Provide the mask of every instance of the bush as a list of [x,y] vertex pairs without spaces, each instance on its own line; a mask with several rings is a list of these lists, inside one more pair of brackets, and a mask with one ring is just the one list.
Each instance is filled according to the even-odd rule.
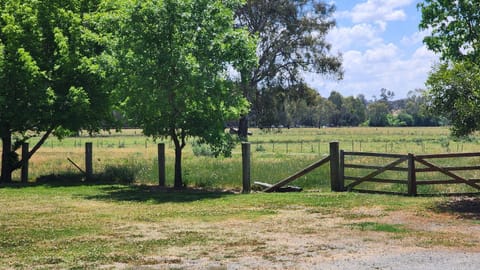
[[194,141],[192,144],[192,150],[194,155],[197,156],[202,156],[213,157],[214,155],[214,154],[210,146],[206,144],[200,143],[198,141]]
[[99,181],[104,182],[111,183],[126,184],[130,184],[134,182],[139,169],[134,166],[126,165],[121,166],[106,166],[104,170],[101,174],[97,176]]

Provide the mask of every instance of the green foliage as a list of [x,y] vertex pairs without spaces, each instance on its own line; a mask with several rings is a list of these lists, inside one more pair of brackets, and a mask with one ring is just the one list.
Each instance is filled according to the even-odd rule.
[[[252,104],[253,108],[252,112],[254,116],[260,119],[259,123],[266,126],[262,113],[262,101],[257,99],[266,88],[279,87],[285,92],[294,92],[298,85],[303,83],[302,72],[311,72],[339,79],[343,78],[342,62],[341,56],[332,54],[330,45],[326,39],[327,34],[336,25],[333,16],[335,6],[324,1],[316,0],[297,1],[289,0],[247,0],[244,5],[236,10],[236,23],[247,28],[251,36],[258,38],[256,51],[259,61],[257,68],[245,75],[247,81],[242,86],[243,94]],[[247,136],[247,117],[241,117],[239,124],[239,135],[243,137]],[[277,121],[282,119],[274,119],[270,123]],[[279,118],[287,118],[288,116],[283,115]]]
[[369,104],[368,109],[369,125],[372,126],[379,127],[383,126],[387,126],[389,125],[388,116],[390,112],[387,103],[386,103],[382,101],[379,101]]
[[255,43],[243,29],[234,28],[233,13],[232,7],[238,6],[239,2],[234,0],[226,1],[193,0],[181,1],[166,0],[164,1],[153,0],[149,1],[133,1],[126,3],[124,16],[120,18],[117,44],[115,52],[120,65],[118,76],[124,77],[120,84],[123,109],[135,125],[142,128],[145,135],[156,138],[171,137],[177,150],[178,163],[176,165],[175,187],[181,187],[181,150],[185,145],[187,137],[198,137],[202,143],[210,144],[215,154],[229,154],[233,144],[232,137],[224,132],[224,122],[237,117],[248,110],[248,104],[237,91],[233,83],[228,77],[229,69],[244,72],[254,65],[256,60],[254,53]]
[[192,144],[192,150],[194,155],[197,156],[205,156],[210,157],[214,156],[214,154],[210,146],[199,142],[198,141],[194,141]]
[[456,136],[464,136],[480,128],[477,108],[480,101],[480,96],[478,86],[480,70],[478,64],[480,57],[480,44],[479,31],[480,5],[479,1],[450,1],[428,0],[418,5],[422,12],[422,20],[419,28],[426,29],[431,29],[431,34],[425,38],[424,42],[429,49],[440,54],[444,62],[434,68],[427,82],[433,111],[447,118],[452,124],[452,133]]
[[424,38],[425,43],[429,49],[440,54],[444,60],[464,61],[462,60],[478,61],[480,54],[480,33],[478,30],[480,26],[480,3],[477,1],[468,1],[464,0],[456,1],[432,0],[426,0],[418,4],[422,14],[422,19],[420,23],[420,28],[426,30],[431,30],[431,34]]
[[[24,1],[12,0],[0,0],[0,135],[4,144],[3,152],[9,152],[9,138],[14,134],[18,135],[20,142],[28,139],[27,131],[37,133],[46,131],[46,137],[52,130],[59,129],[74,130],[85,129],[96,132],[111,117],[110,92],[103,83],[104,75],[99,66],[104,46],[100,34],[96,32],[94,17],[99,1],[61,0],[44,1],[28,0]],[[2,178],[15,167],[5,168],[5,162],[2,167]]]
[[446,64],[446,63],[436,66],[430,75],[426,84],[429,89],[429,96],[431,100],[431,109],[449,119],[452,125],[452,133],[456,136],[464,136],[480,129],[480,87],[480,68],[477,64],[468,62],[457,62],[459,63]]
[[413,126],[414,124],[414,118],[409,114],[404,112],[397,114],[397,119],[399,120],[400,126]]

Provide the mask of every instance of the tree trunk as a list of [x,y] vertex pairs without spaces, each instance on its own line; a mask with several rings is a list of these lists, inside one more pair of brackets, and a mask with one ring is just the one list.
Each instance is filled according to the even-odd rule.
[[182,169],[181,160],[182,162],[182,148],[180,147],[175,146],[175,169],[174,184],[174,188],[177,189],[181,189],[183,188]]
[[182,169],[182,163],[181,165],[182,159],[182,150],[183,148],[177,136],[173,131],[172,133],[172,139],[174,143],[175,147],[175,160],[174,181],[174,188],[177,189],[181,189],[183,188]]
[[1,166],[2,164],[0,182],[4,183],[8,183],[12,182],[12,158],[11,156],[12,146],[11,131],[7,130],[8,131],[4,131],[4,135],[1,137],[2,143],[2,155]]

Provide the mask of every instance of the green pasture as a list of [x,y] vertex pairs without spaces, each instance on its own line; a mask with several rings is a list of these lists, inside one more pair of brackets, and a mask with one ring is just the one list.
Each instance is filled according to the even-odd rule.
[[[352,128],[332,128],[252,129],[253,135],[249,138],[252,154],[252,181],[275,183],[329,154],[329,142],[338,140],[341,149],[348,151],[425,154],[480,151],[480,138],[476,135],[461,140],[450,137],[448,129],[443,127],[423,128],[387,128],[356,127]],[[174,153],[172,143],[168,141],[155,141],[142,135],[140,130],[127,129],[120,132],[103,133],[92,136],[85,134],[60,140],[49,138],[44,145],[31,160],[29,181],[34,182],[38,179],[47,180],[52,176],[75,178],[80,173],[66,158],[72,159],[79,167],[84,168],[84,142],[93,142],[94,173],[100,178],[121,183],[157,184],[157,143],[166,142],[166,163],[167,184],[172,186]],[[208,149],[203,146],[193,146],[194,140],[190,139],[183,155],[183,168],[184,180],[188,186],[239,190],[241,186],[241,153],[239,145],[233,150],[232,157],[227,158],[223,157],[216,158],[208,155]],[[329,191],[329,166],[324,166],[292,183],[311,190]],[[364,164],[385,164],[389,159],[369,158],[347,160],[348,162]],[[443,160],[440,162],[453,165],[462,164],[478,164],[478,159]],[[406,187],[402,185],[375,185],[382,189],[403,192]],[[406,174],[390,172],[385,176],[406,179]],[[435,188],[423,186],[421,192],[436,192]],[[469,188],[461,186],[458,192],[470,192]],[[460,187],[455,186],[445,187],[449,191]],[[29,144],[33,145],[38,138],[33,138]],[[367,188],[372,188],[372,184],[364,184]],[[19,179],[19,171],[14,178]]]
[[[381,209],[387,213],[393,211],[427,211],[444,200],[440,198],[415,198],[351,193],[311,192],[283,194],[256,194],[240,195],[227,192],[204,192],[195,190],[176,192],[157,190],[144,186],[102,185],[70,185],[66,182],[26,187],[0,187],[0,269],[116,269],[122,265],[130,266],[134,269],[143,265],[167,264],[179,262],[178,257],[169,261],[178,248],[183,251],[178,256],[186,260],[206,258],[222,261],[232,257],[215,257],[219,250],[226,250],[238,247],[247,250],[257,250],[262,255],[262,249],[270,248],[252,232],[254,223],[278,218],[283,211],[301,211],[306,215],[332,215],[346,220],[339,228],[350,230],[389,231],[400,237],[409,237],[417,232],[395,225],[368,222],[356,223],[369,215],[356,213],[352,209],[367,207]],[[328,233],[329,228],[313,228],[311,224],[295,221],[295,225],[288,229],[298,235],[318,233]],[[428,233],[424,238],[439,241],[453,237]],[[235,228],[226,229],[224,224],[239,224]]]
[[[389,215],[412,213],[418,218],[430,218],[450,214],[449,199],[441,196],[429,197],[412,197],[340,192],[330,192],[328,165],[322,167],[292,183],[307,189],[300,193],[271,193],[237,194],[241,186],[241,155],[239,147],[235,148],[231,158],[216,158],[208,156],[195,156],[191,140],[184,152],[184,177],[190,188],[180,191],[156,187],[157,175],[156,142],[142,136],[138,130],[125,130],[121,133],[103,134],[93,137],[84,136],[65,138],[61,142],[51,137],[30,162],[30,185],[11,184],[0,188],[0,269],[110,269],[167,268],[205,260],[219,264],[251,257],[273,260],[272,254],[280,254],[285,247],[276,245],[272,236],[259,237],[264,233],[295,236],[311,239],[322,239],[327,236],[358,235],[359,241],[373,241],[368,237],[377,236],[387,245],[392,241],[412,241],[414,246],[425,248],[469,248],[477,246],[479,241],[460,231],[447,233],[425,230],[409,224],[399,224],[397,219],[383,219]],[[401,129],[349,128],[289,129],[267,131],[255,130],[250,140],[252,144],[252,180],[275,182],[328,155],[328,143],[333,140],[340,141],[340,148],[350,151],[361,145],[363,151],[384,152],[385,147],[397,153],[417,152],[424,147],[434,153],[446,152],[445,141],[465,152],[480,151],[476,136],[464,141],[454,141],[443,128]],[[98,182],[85,182],[78,171],[66,158],[84,167],[84,142],[93,142],[94,170]],[[167,184],[171,186],[173,175],[173,147],[167,140]],[[468,227],[479,223],[468,219],[444,221],[449,225],[458,224]],[[371,162],[381,164],[389,161],[378,159],[359,159],[348,162],[365,164]],[[393,185],[385,187],[376,184],[367,188],[400,191],[403,187]],[[465,161],[450,160],[452,164],[476,164],[479,160],[472,159]],[[384,177],[405,177],[394,172]],[[329,225],[330,220],[335,220],[335,225]],[[432,194],[438,190],[425,190]]]

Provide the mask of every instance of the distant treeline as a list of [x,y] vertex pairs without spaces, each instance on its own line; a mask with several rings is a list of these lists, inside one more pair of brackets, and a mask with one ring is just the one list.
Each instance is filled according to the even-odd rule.
[[276,88],[266,88],[259,92],[255,99],[250,116],[250,126],[254,126],[266,128],[279,126],[290,127],[306,126],[311,127],[335,126],[438,126],[446,124],[444,120],[428,110],[428,99],[423,90],[410,91],[406,99],[393,100],[394,93],[384,88],[380,90],[379,97],[375,97],[371,100],[367,100],[364,95],[343,97],[338,91],[332,91],[327,98],[323,97],[316,91],[303,84],[301,84],[288,89]]

